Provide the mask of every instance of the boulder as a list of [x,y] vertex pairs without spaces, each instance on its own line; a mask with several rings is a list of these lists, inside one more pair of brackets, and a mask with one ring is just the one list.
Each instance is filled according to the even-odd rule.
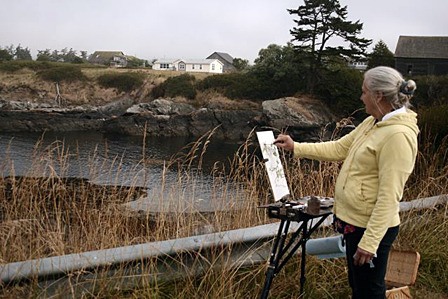
[[185,103],[179,103],[164,99],[157,99],[147,103],[142,103],[129,107],[126,111],[127,114],[137,114],[150,112],[156,115],[187,115],[197,110],[193,106]]
[[120,99],[104,106],[98,107],[81,106],[60,108],[61,107],[33,106],[28,103],[12,102],[0,102],[0,131],[5,132],[31,131],[35,132],[46,131],[70,131],[99,130],[111,133],[116,133],[132,135],[165,136],[175,137],[182,136],[199,137],[215,129],[214,136],[219,138],[244,140],[254,128],[268,127],[280,130],[287,130],[292,134],[296,133],[309,139],[317,135],[322,127],[334,121],[334,117],[326,106],[318,100],[307,97],[293,98],[289,97],[263,102],[262,109],[225,109],[221,107],[196,108],[187,103],[181,103],[166,99],[157,99],[147,103],[133,104],[131,99]]
[[263,114],[267,123],[271,126],[279,129],[288,128],[312,128],[321,127],[336,120],[335,117],[328,108],[319,100],[308,97],[287,97],[274,100],[269,100],[262,103]]

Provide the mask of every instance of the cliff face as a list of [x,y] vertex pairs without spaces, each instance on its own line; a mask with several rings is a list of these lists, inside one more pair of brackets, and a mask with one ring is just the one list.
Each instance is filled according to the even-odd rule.
[[164,80],[160,75],[148,73],[142,87],[127,94],[118,92],[111,88],[101,88],[94,79],[102,73],[102,69],[83,69],[89,80],[58,84],[47,82],[38,78],[34,72],[25,69],[15,74],[0,73],[0,132],[86,131],[93,130],[123,134],[157,136],[186,136],[199,137],[212,130],[217,137],[228,139],[246,139],[252,130],[270,129],[297,132],[305,138],[311,139],[317,135],[322,127],[335,120],[331,113],[319,100],[307,97],[285,98],[260,103],[230,100],[217,94],[201,94],[195,101],[178,99],[162,99],[150,100],[150,90]]
[[268,127],[280,130],[285,129],[307,132],[312,135],[317,133],[321,127],[335,120],[331,114],[320,101],[307,98],[285,98],[263,102],[262,108],[240,109],[231,110],[218,107],[208,108],[196,108],[186,103],[180,103],[170,99],[158,99],[145,103],[133,104],[133,100],[129,98],[123,98],[103,106],[97,107],[80,106],[67,108],[52,107],[47,105],[10,101],[0,101],[0,132],[12,132],[29,131],[33,132],[54,131],[82,131],[95,130],[113,133],[136,135],[161,136],[201,136],[215,128],[215,137],[227,139],[245,139],[253,129]]

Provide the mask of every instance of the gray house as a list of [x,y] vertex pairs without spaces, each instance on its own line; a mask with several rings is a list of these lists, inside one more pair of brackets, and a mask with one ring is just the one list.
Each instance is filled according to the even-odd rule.
[[448,74],[448,36],[400,36],[395,51],[395,68],[404,75],[444,75]]
[[110,66],[115,67],[126,67],[127,63],[127,59],[123,52],[121,51],[95,51],[94,53],[90,55],[88,61],[93,64],[98,64]]
[[215,52],[206,58],[209,59],[216,59],[223,63],[223,72],[230,72],[235,70],[235,68],[233,65],[233,57],[226,53],[220,52]]

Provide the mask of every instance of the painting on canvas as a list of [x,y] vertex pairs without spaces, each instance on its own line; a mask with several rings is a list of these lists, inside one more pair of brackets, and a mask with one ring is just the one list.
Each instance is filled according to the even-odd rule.
[[279,201],[283,196],[290,194],[289,189],[280,158],[278,148],[273,143],[275,139],[272,131],[262,131],[256,133],[258,140],[262,153],[269,179],[274,198],[275,201]]

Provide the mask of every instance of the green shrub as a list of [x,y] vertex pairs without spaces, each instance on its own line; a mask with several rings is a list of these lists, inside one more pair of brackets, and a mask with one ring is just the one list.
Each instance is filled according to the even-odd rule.
[[411,103],[416,109],[418,114],[418,124],[422,132],[421,136],[428,139],[427,142],[432,143],[437,147],[444,137],[448,136],[448,119],[446,116],[448,113],[448,76],[418,76],[412,79],[416,81],[417,85],[417,89]]
[[120,92],[129,92],[138,88],[142,86],[144,81],[144,74],[140,73],[130,72],[125,73],[110,73],[104,74],[98,77],[98,82],[102,87],[107,88],[116,88]]
[[23,68],[21,67],[23,66],[19,66],[21,65],[15,63],[11,63],[11,61],[4,61],[0,62],[0,71],[8,73],[13,73],[18,71]]
[[41,70],[37,72],[38,77],[42,79],[47,81],[58,82],[68,82],[83,81],[87,79],[85,75],[82,72],[80,67],[71,65],[60,65],[62,66],[56,65],[58,66],[53,66],[46,69]]
[[187,74],[182,74],[182,75],[169,78],[157,87],[152,90],[152,95],[154,98],[165,97],[163,96],[172,97],[181,96],[190,99],[194,99],[197,93],[194,85],[195,81],[195,76]]
[[448,118],[446,117],[448,114],[448,103],[443,105],[438,105],[430,107],[422,108],[418,109],[418,122],[419,126],[422,131],[422,136],[433,136],[437,143],[442,140],[445,136],[448,136]]
[[237,83],[240,78],[243,77],[239,74],[235,73],[236,74],[229,74],[215,75],[209,76],[198,82],[196,86],[199,90],[203,91],[208,90],[215,90],[219,92],[223,92],[228,88]]
[[235,73],[210,76],[204,79],[197,84],[197,88],[200,90],[215,90],[225,95],[226,97],[236,99],[265,100],[269,100],[294,94],[297,90],[297,84],[291,84],[292,78],[284,78],[284,80],[276,80],[263,74],[254,72],[249,72],[247,73]]
[[415,95],[412,100],[412,104],[417,108],[423,107],[427,107],[437,105],[448,105],[448,76],[418,76],[414,78],[410,78],[415,81],[417,85],[417,89]]
[[224,95],[229,98],[238,99],[263,100],[269,100],[274,98],[271,87],[270,81],[265,81],[250,73],[245,73],[243,74],[234,74],[233,84],[228,86],[224,92]]
[[316,95],[321,98],[336,115],[341,116],[347,116],[351,115],[360,108],[363,108],[363,104],[360,98],[363,79],[363,74],[357,70],[341,67],[341,68],[325,71],[322,75],[321,82],[316,88]]
[[37,71],[50,68],[51,64],[47,62],[34,61],[26,60],[17,60],[13,61],[4,61],[0,62],[0,71],[11,73],[13,73],[26,68],[35,71]]

